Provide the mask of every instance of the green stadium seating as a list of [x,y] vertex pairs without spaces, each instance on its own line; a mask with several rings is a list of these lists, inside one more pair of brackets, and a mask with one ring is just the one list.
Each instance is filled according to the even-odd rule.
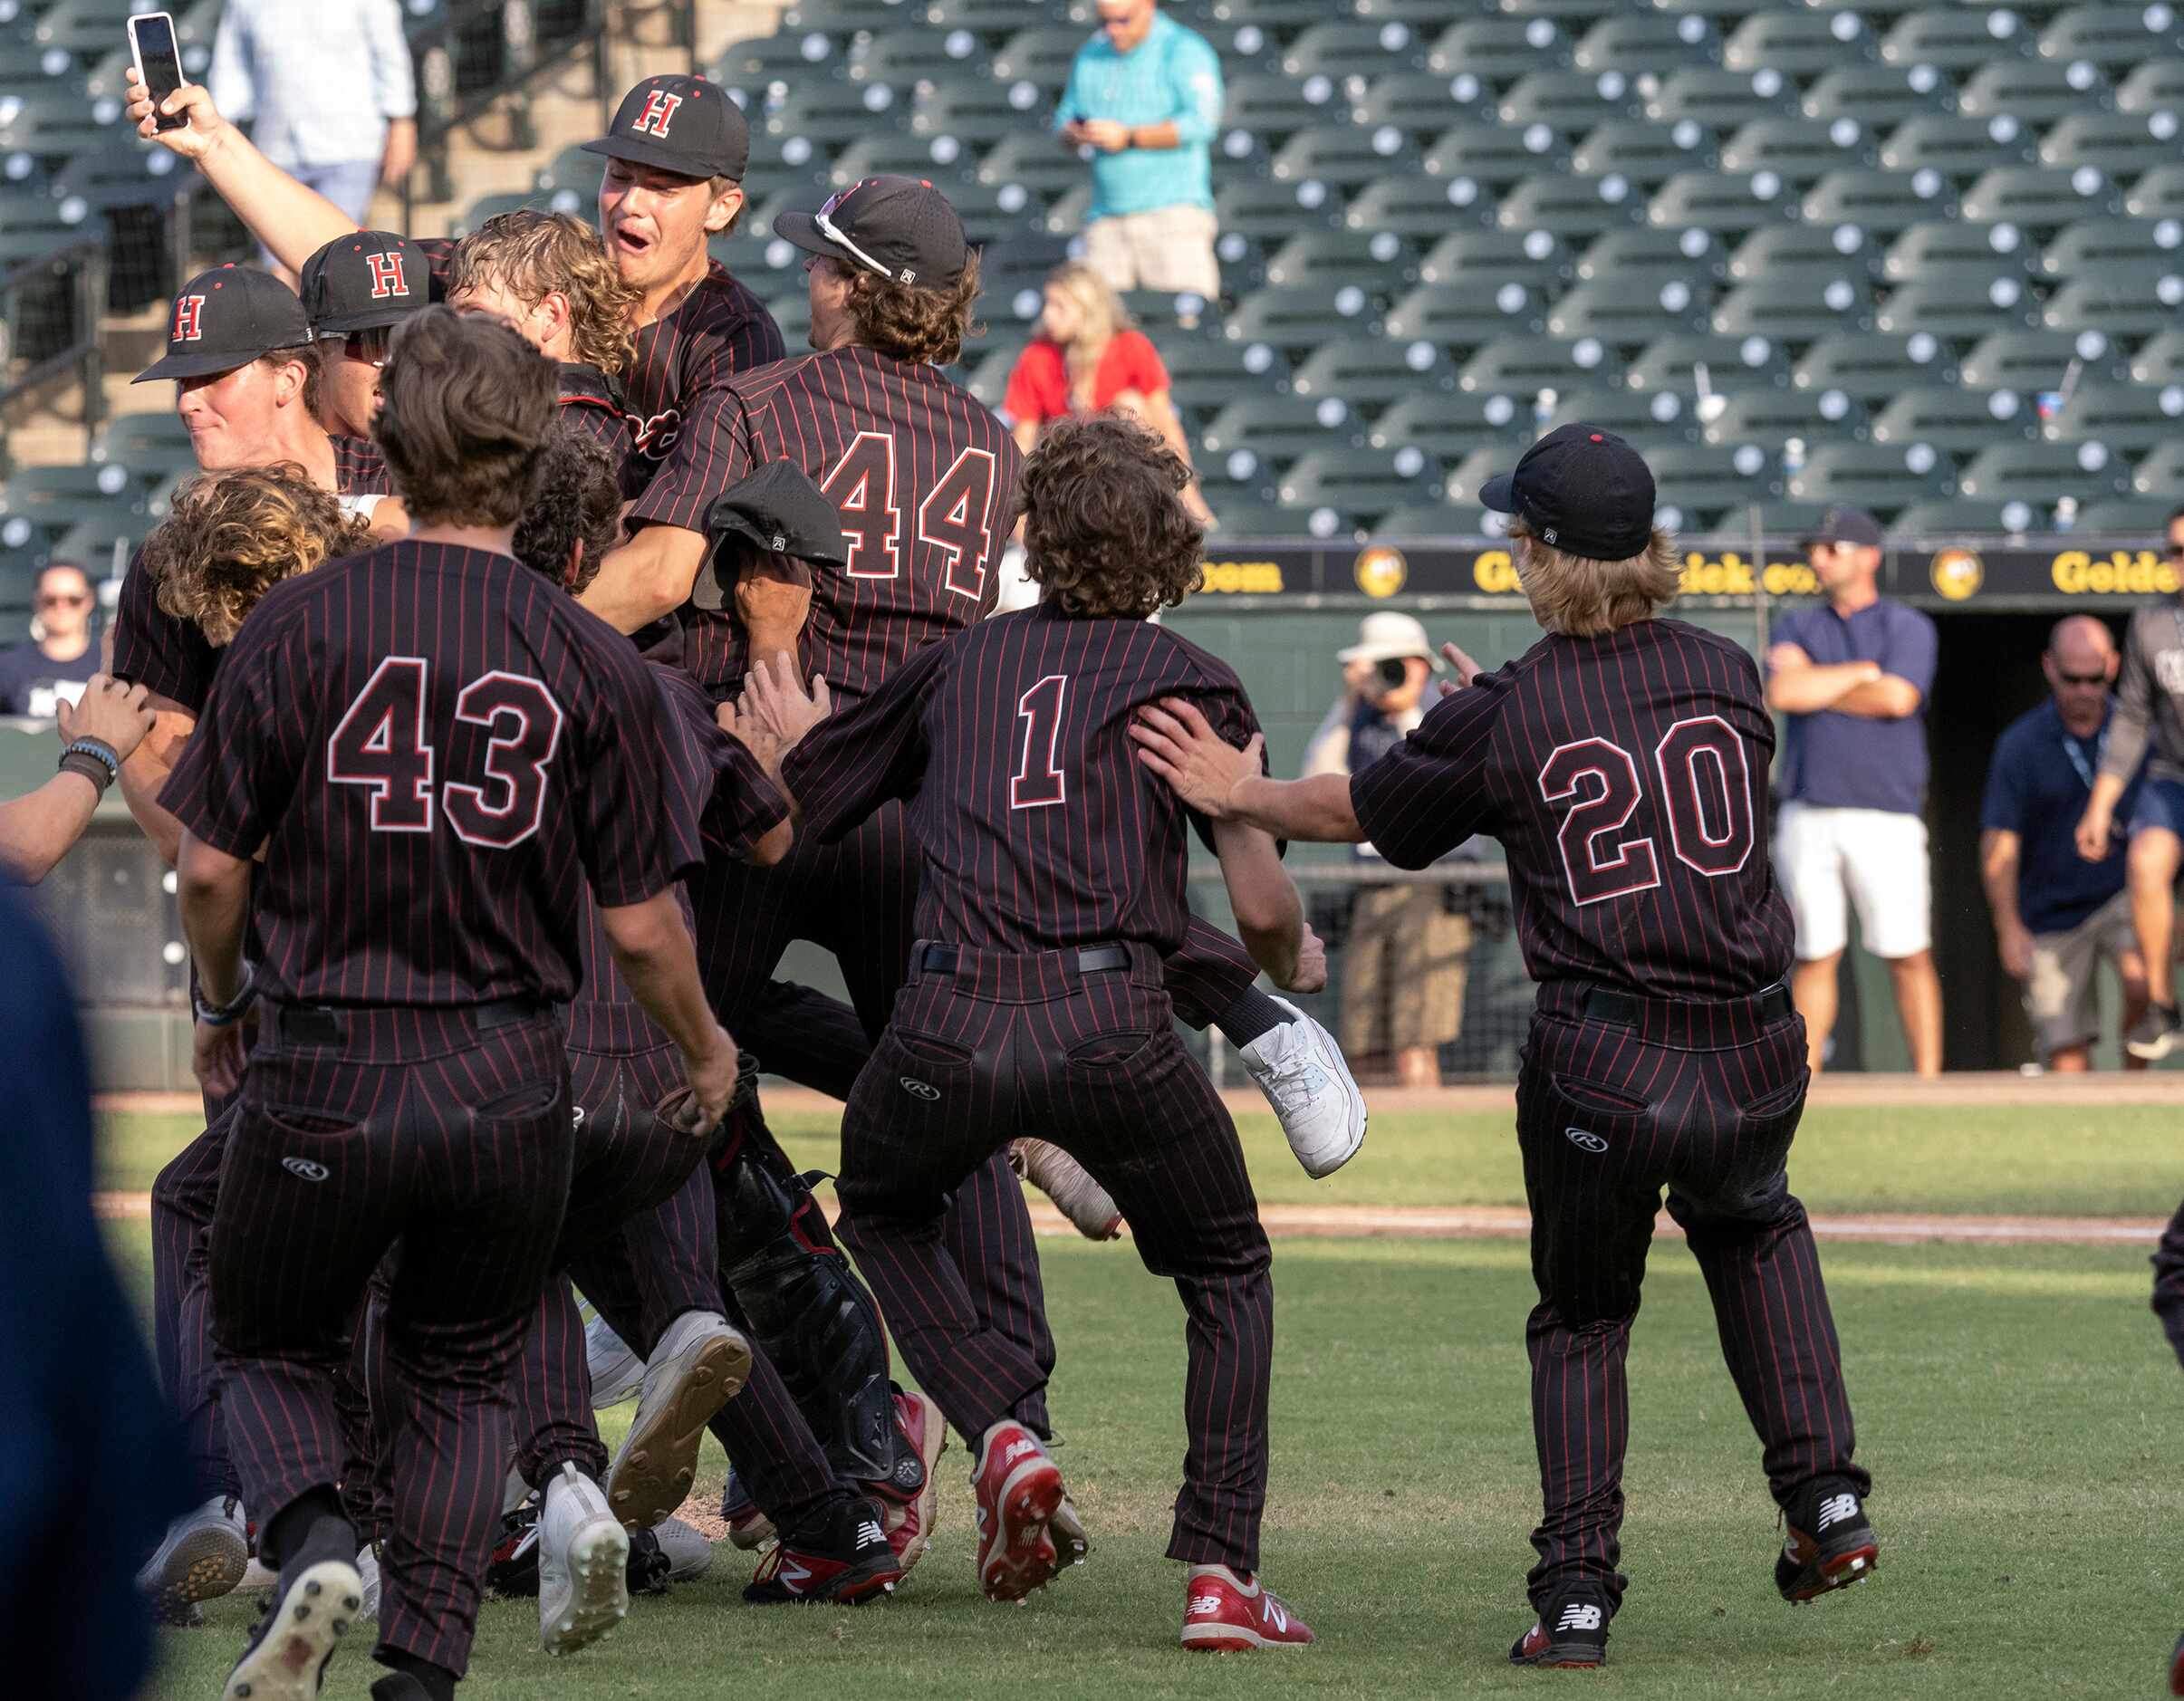
[[[1557,392],[1555,402],[1545,420],[1537,422],[1546,429],[1583,423],[1634,437],[1641,435],[1652,441],[1696,441],[1698,426],[1690,399],[1672,389],[1644,391],[1623,386],[1607,389],[1589,385]],[[1523,418],[1533,399],[1520,399],[1527,404],[1518,411]]]
[[1254,26],[1269,34],[1294,35],[1325,19],[1328,9],[1323,0],[1217,0],[1212,8],[1212,20],[1232,26]]
[[1783,490],[1772,457],[1756,445],[1719,446],[1706,444],[1647,444],[1645,449],[1657,483],[1659,507],[1676,511],[1663,522],[1679,530],[1712,520],[1730,511],[1778,497]]
[[1538,336],[1505,338],[1483,349],[1465,362],[1455,380],[1458,389],[1471,394],[1506,394],[1522,400],[1535,397],[1542,389],[1562,390],[1616,384],[1624,380],[1622,368],[1610,349],[1594,339],[1566,340]]
[[1057,146],[1052,136],[1044,132],[1011,136],[979,154],[975,174],[980,182],[995,185],[1015,184],[1042,200],[1051,200],[1084,183],[1087,174],[1086,163]]
[[2134,217],[2155,219],[2184,219],[2184,165],[2170,164],[2155,167],[2140,177],[2123,200],[2123,209]]
[[2179,309],[2184,306],[2184,255],[2168,260],[2119,264],[2073,278],[2053,293],[2042,313],[2042,322],[2051,329],[2069,332],[2096,330],[2117,338],[2152,337],[2176,322]]
[[2050,127],[2041,142],[2038,154],[2043,164],[2056,168],[2094,167],[2112,178],[2131,177],[2177,159],[2178,139],[2184,122],[2175,111],[2164,111],[2151,114],[2081,112],[2064,118]]
[[1427,43],[1417,29],[1400,21],[1356,21],[1317,22],[1304,31],[1280,54],[1280,68],[1286,76],[1300,79],[1318,73],[1335,78],[1369,80],[1423,67]]
[[1847,276],[1871,272],[1875,245],[1862,227],[1853,225],[1796,224],[1766,226],[1751,232],[1737,244],[1726,266],[1729,279],[1737,284],[1798,270],[1824,270],[1828,274]]
[[1792,500],[1868,508],[1885,518],[1914,503],[1956,495],[1951,461],[1923,444],[1904,447],[1836,441],[1814,446],[1802,469],[1786,480],[1785,494]]
[[1929,168],[1902,174],[1876,169],[1843,170],[1830,174],[1814,184],[1803,198],[1802,214],[1806,222],[1833,226],[1854,225],[1877,240],[1885,241],[1923,221],[1956,214],[1946,178]]
[[1367,439],[1376,448],[1393,449],[1410,443],[1422,447],[1442,462],[1450,463],[1487,444],[1506,445],[1511,454],[1520,453],[1532,438],[1532,409],[1519,407],[1512,398],[1452,392],[1410,397],[1395,403],[1372,422]]
[[907,26],[919,20],[919,10],[905,0],[802,0],[782,14],[781,27],[789,32],[821,32],[845,36],[862,31],[873,31]]
[[767,111],[753,126],[755,132],[760,130],[777,146],[790,139],[801,139],[816,149],[831,153],[883,132],[905,133],[909,119],[908,96],[884,85],[815,82],[800,85],[780,107]]
[[2019,499],[2052,506],[2056,497],[2068,496],[2082,502],[2096,495],[2124,495],[2131,489],[2131,469],[2124,457],[2093,441],[1997,443],[1982,449],[1962,467],[1958,479],[1959,495],[1996,500]]
[[2158,498],[2170,509],[2179,505],[2179,490],[2184,490],[2184,440],[2172,439],[2150,451],[2140,462],[2131,476],[2131,487],[2133,494],[2144,497]]
[[1989,117],[1927,114],[1905,120],[1890,132],[1879,149],[1879,162],[1884,169],[1903,173],[1928,168],[1948,178],[1968,182],[1984,171],[1999,167],[2033,164],[2036,159],[2036,131],[2006,111]]
[[1580,282],[1612,277],[1620,267],[1680,264],[1694,277],[1717,282],[1727,275],[1729,261],[1725,250],[1710,233],[1697,229],[1679,232],[1645,228],[1612,231],[1592,239],[1576,261],[1573,275]]
[[2143,385],[2163,386],[2184,381],[2184,332],[2173,331],[2164,332],[2147,340],[2131,354],[2128,375],[2131,381]]
[[1386,315],[1385,331],[1390,337],[1407,341],[1422,340],[1448,348],[1469,351],[1505,334],[1534,332],[1540,329],[1546,294],[1531,272],[1510,274],[1474,274],[1460,283],[1420,284],[1397,300]]
[[851,82],[889,84],[903,90],[921,82],[956,82],[989,75],[987,45],[977,33],[960,29],[928,30],[890,31],[851,47],[844,61],[843,72]]
[[1740,22],[1724,41],[1721,56],[1724,68],[1749,73],[1770,69],[1791,77],[1814,77],[1857,61],[1875,59],[1878,47],[1869,27],[1857,13],[1850,10],[1758,12]]
[[2004,332],[1984,338],[1966,353],[1958,365],[1958,381],[1977,389],[2011,389],[2033,394],[2059,388],[2073,360],[2080,365],[2082,380],[2122,382],[2129,373],[2121,345],[2102,331],[2035,330]]
[[1719,64],[1722,41],[1709,20],[1698,11],[1633,13],[1619,10],[1585,31],[1573,46],[1571,62],[1578,69],[1592,72],[1640,69],[1657,74],[1678,69]]
[[1372,531],[1374,538],[1400,542],[1426,541],[1477,534],[1481,515],[1477,507],[1461,507],[1447,504],[1428,504],[1398,508],[1381,515]]
[[1575,286],[1548,307],[1544,328],[1552,335],[1566,338],[1593,337],[1617,348],[1638,348],[1665,335],[1705,331],[1710,325],[1711,287],[1684,269],[1630,267],[1617,277]]
[[1246,456],[1271,468],[1284,466],[1314,449],[1361,447],[1366,441],[1363,418],[1341,398],[1286,395],[1256,398],[1227,406],[1207,424],[1199,437],[1200,459],[1209,465],[1218,460],[1229,482],[1249,482],[1256,471],[1244,469],[1236,457]]
[[1048,95],[1029,82],[986,82],[951,85],[917,96],[909,123],[910,133],[932,149],[935,144],[951,143],[954,149],[930,153],[936,164],[952,169],[965,165],[965,153],[977,148],[1034,136],[1062,158],[1071,158],[1049,134],[1053,103]]
[[971,394],[986,406],[999,411],[1005,399],[1008,378],[1021,352],[1021,346],[990,347],[981,344],[974,354],[967,351],[967,367],[959,364],[954,374]]
[[2084,60],[2113,76],[2130,71],[2152,57],[2177,55],[2180,46],[2175,9],[2165,5],[2074,5],[2049,19],[2038,36],[2036,50],[2041,59],[2064,63]]
[[2176,505],[2173,499],[2139,496],[2100,500],[2082,506],[2075,518],[2079,528],[2096,536],[2139,533],[2151,539],[2163,537],[2169,512]]
[[1792,383],[1802,391],[1815,392],[1839,389],[1868,407],[1880,405],[1908,385],[1949,383],[1956,376],[1956,366],[1942,341],[1920,331],[1907,337],[1878,332],[1842,334],[1823,339],[1806,349],[1792,373]]
[[1731,338],[1763,337],[1777,342],[1806,343],[1825,336],[1868,328],[1871,322],[1871,292],[1863,266],[1852,266],[1833,272],[1799,268],[1785,274],[1765,274],[1731,289],[1713,308],[1711,324],[1716,334]]
[[1295,183],[1248,180],[1218,185],[1215,194],[1220,227],[1237,231],[1265,243],[1275,244],[1294,235],[1333,229],[1342,216],[1343,198],[1340,191],[1315,178]]
[[1955,538],[2019,534],[2046,524],[2047,509],[2016,498],[2006,501],[1960,497],[1912,504],[1896,516],[1891,530],[1900,539],[1939,543]]
[[1457,226],[1486,224],[1497,204],[1494,190],[1471,177],[1443,178],[1420,176],[1385,179],[1365,188],[1349,199],[1342,218],[1346,228],[1364,233],[1387,232],[1412,239],[1430,240]]
[[1592,24],[1615,15],[1625,9],[1626,0],[1505,0],[1505,7],[1511,14],[1521,17],[1552,19],[1569,32],[1575,33]]
[[1355,12],[1361,18],[1375,22],[1399,21],[1420,27],[1444,25],[1450,14],[1450,0],[1352,0]]
[[1344,231],[1302,235],[1286,239],[1265,264],[1265,283],[1285,287],[1301,284],[1329,286],[1354,285],[1384,299],[1399,292],[1419,276],[1419,260],[1412,245],[1388,232],[1371,235]]
[[1768,173],[1741,174],[1692,171],[1676,174],[1655,192],[1647,207],[1646,221],[1653,226],[1678,229],[1699,227],[1721,235],[1738,235],[1795,217],[1797,202],[1784,186]]
[[2015,264],[1967,263],[1929,266],[1920,276],[1896,288],[1876,312],[1874,329],[1905,335],[1921,330],[1942,339],[1967,344],[1996,332],[2030,327],[2037,322],[2038,303],[2023,268]]
[[1727,395],[1718,414],[1700,427],[1706,442],[1727,445],[1756,444],[1776,454],[1791,437],[1810,443],[1835,438],[1853,438],[1864,435],[1868,416],[1865,407],[1842,389],[1752,389]]
[[1569,63],[1570,45],[1567,36],[1552,20],[1544,18],[1478,18],[1454,23],[1432,43],[1427,56],[1428,69],[1446,74],[1467,73],[1504,87],[1527,73]]
[[1370,130],[1346,125],[1313,128],[1293,134],[1273,157],[1268,169],[1275,181],[1294,185],[1314,179],[1346,189],[1368,185],[1393,173],[1408,174],[1420,168],[1419,156],[1400,130],[1390,125]]
[[1048,25],[1029,27],[1010,35],[991,57],[991,76],[1000,83],[1029,82],[1057,94],[1067,81],[1074,59],[1090,39],[1089,30]]
[[2030,441],[2036,436],[2038,421],[2034,401],[2010,389],[1986,391],[1954,387],[1907,389],[1871,416],[1868,435],[1872,443],[1901,448],[1922,442],[1954,457],[1966,458],[1995,442],[2009,439]]
[[2164,55],[2135,66],[2116,87],[2115,104],[2119,111],[2145,112],[2184,108],[2184,60],[2173,55]]
[[1309,509],[1336,505],[1357,516],[1373,516],[1396,507],[1431,499],[1439,485],[1442,468],[1423,448],[1406,444],[1390,450],[1373,448],[1324,448],[1307,453],[1282,474],[1276,488],[1284,505]]
[[2061,278],[2116,264],[2184,255],[2184,221],[2121,218],[2086,220],[2066,226],[2051,240],[2038,256],[2037,268],[2045,278]]
[[1479,78],[1467,73],[1455,77],[1429,72],[1402,72],[1382,76],[1371,82],[1350,111],[1352,120],[1361,125],[1389,125],[1419,139],[1438,135],[1455,122],[1486,111],[1490,91]]
[[1602,123],[1638,117],[1643,106],[1634,82],[1621,71],[1554,70],[1527,73],[1503,92],[1494,111],[1501,124],[1520,127],[1538,121],[1563,133],[1581,134]]
[[458,238],[474,231],[487,220],[503,213],[525,208],[552,211],[552,194],[534,189],[527,192],[489,196],[471,203],[453,223],[447,234]]
[[1957,107],[1963,115],[1983,120],[2006,116],[2024,126],[2044,126],[2095,107],[2105,107],[2112,97],[2110,85],[2096,65],[2083,60],[2064,64],[2037,60],[1992,62],[1971,73],[1959,87]]
[[2170,386],[2159,389],[2127,384],[2081,382],[2060,414],[2041,428],[2043,440],[2057,443],[2097,441],[2122,456],[2140,456],[2184,434],[2184,386]]
[[1263,145],[1274,145],[1297,131],[1341,121],[1348,110],[1333,80],[1322,77],[1297,82],[1275,72],[1225,78],[1225,121],[1231,132],[1245,131],[1258,139]]
[[1534,177],[1512,187],[1496,209],[1496,221],[1505,230],[1544,233],[1573,243],[1588,243],[1609,232],[1631,229],[1645,212],[1645,188],[1617,173],[1599,177],[1557,173]]
[[2120,210],[2113,182],[2095,168],[2083,166],[2073,169],[2041,167],[2000,168],[1985,173],[1966,190],[1961,207],[1964,216],[1983,220],[2008,220],[2034,232],[2054,231],[2080,219]]
[[1980,265],[2029,275],[2037,256],[2031,244],[2015,225],[1959,220],[1936,220],[1917,224],[1900,234],[1889,246],[1881,265],[1882,277],[1896,284],[1916,282],[1932,267],[1943,265]]
[[1235,496],[1211,485],[1203,493],[1218,523],[1218,532],[1224,538],[1283,540],[1303,535],[1321,539],[1352,536],[1356,527],[1355,517],[1343,509],[1330,505],[1310,510],[1297,510],[1265,499],[1247,491]]
[[1445,235],[1426,253],[1418,264],[1419,280],[1425,284],[1454,284],[1479,279],[1498,282],[1515,276],[1537,285],[1544,293],[1570,274],[1571,264],[1567,250],[1547,231],[1458,230]]
[[1715,393],[1727,395],[1745,389],[1778,388],[1787,384],[1789,367],[1785,352],[1767,336],[1755,332],[1739,336],[1708,332],[1671,334],[1656,340],[1631,360],[1627,381],[1638,389],[1672,389],[1691,394],[1697,391],[1696,368],[1704,366],[1708,375],[1708,387]]
[[1621,177],[1646,196],[1681,171],[1717,169],[1719,160],[1712,132],[1695,120],[1686,119],[1669,125],[1640,119],[1603,123],[1588,131],[1572,149],[1571,162],[1573,171],[1596,178]]
[[1919,116],[1947,113],[1951,108],[1955,82],[1937,68],[1928,65],[1903,67],[1890,65],[1853,64],[1829,71],[1808,85],[1799,104],[1807,117],[1824,120],[1844,115],[1875,130],[1890,129]]
[[1673,72],[1662,80],[1658,92],[1645,101],[1645,116],[1667,124],[1688,119],[1726,132],[1746,123],[1780,117],[1795,95],[1785,77],[1770,69],[1748,72],[1695,66]]
[[1518,131],[1482,121],[1452,127],[1429,144],[1424,153],[1424,169],[1431,176],[1446,179],[1469,178],[1502,190],[1543,173],[1562,170],[1568,162],[1559,134],[1542,125]]
[[1479,491],[1487,480],[1509,470],[1511,464],[1506,450],[1496,447],[1486,447],[1468,454],[1445,476],[1442,487],[1444,505],[1477,510]]
[[[1005,37],[1021,29],[1027,11],[1041,9],[1034,0],[1028,6],[1025,0],[930,0],[925,7],[925,22],[932,27],[967,29],[985,37]],[[1044,8],[1057,18],[1067,15],[1064,8],[1050,5]]]
[[1207,416],[1233,404],[1275,398],[1287,390],[1291,365],[1281,351],[1265,341],[1204,338],[1176,341],[1159,350],[1179,408]]
[[1371,293],[1354,286],[1301,285],[1289,287],[1265,286],[1243,298],[1222,324],[1222,336],[1234,342],[1265,341],[1286,351],[1310,350],[1338,331],[1352,335],[1376,332],[1379,320]]
[[1315,399],[1333,397],[1360,410],[1375,411],[1409,397],[1449,389],[1455,382],[1455,368],[1443,350],[1423,340],[1404,341],[1358,336],[1322,343],[1294,371],[1291,381],[1295,393]]
[[2004,8],[1968,6],[1914,11],[1901,17],[1883,37],[1878,49],[1883,63],[1898,66],[1929,65],[1948,72],[1972,72],[2002,57],[2029,55],[2034,48],[2035,35],[2017,14]]

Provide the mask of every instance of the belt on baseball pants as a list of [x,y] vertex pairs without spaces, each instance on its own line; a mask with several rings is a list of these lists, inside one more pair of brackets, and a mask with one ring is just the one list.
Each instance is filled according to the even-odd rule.
[[[283,1045],[338,1045],[348,1041],[351,1015],[363,1014],[336,1006],[283,1004],[272,1007],[273,1028],[277,1043]],[[436,1009],[430,1014],[444,1017],[467,1017],[476,1032],[482,1033],[536,1020],[553,1013],[553,1005],[531,999],[509,999],[467,1006]]]
[[1748,997],[1711,1001],[1647,998],[1601,986],[1578,987],[1563,983],[1543,985],[1537,1005],[1543,1012],[1626,1027],[1650,1042],[1693,1049],[1708,1049],[1747,1043],[1762,1030],[1791,1016],[1794,1008],[1788,987],[1779,982]]
[[[1074,952],[1073,966],[1078,974],[1086,974],[1126,969],[1131,965],[1128,947],[1119,944],[1103,944],[1079,948]],[[948,944],[928,943],[920,946],[913,955],[913,967],[927,974],[950,975],[956,973],[962,957],[961,947]]]

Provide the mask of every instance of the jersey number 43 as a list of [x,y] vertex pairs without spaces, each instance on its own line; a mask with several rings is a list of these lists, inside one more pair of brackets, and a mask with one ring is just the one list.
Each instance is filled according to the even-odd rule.
[[[1630,752],[1601,737],[1587,737],[1554,749],[1537,775],[1541,798],[1551,806],[1568,805],[1557,837],[1571,897],[1581,907],[1660,886],[1662,865],[1654,836],[1622,833],[1646,796],[1639,762]],[[1679,862],[1706,878],[1721,878],[1741,871],[1754,849],[1756,837],[1750,773],[1743,741],[1719,716],[1706,716],[1675,722],[1652,752],[1670,849]]]
[[508,849],[528,839],[540,826],[549,765],[562,733],[564,713],[544,684],[534,678],[495,670],[467,683],[457,698],[456,719],[486,729],[490,735],[478,784],[449,779],[435,787],[439,754],[426,738],[425,711],[429,684],[429,662],[421,657],[385,657],[343,715],[325,745],[326,778],[332,784],[361,787],[368,795],[370,829],[379,832],[430,833],[436,826],[436,810],[463,841],[481,848]]

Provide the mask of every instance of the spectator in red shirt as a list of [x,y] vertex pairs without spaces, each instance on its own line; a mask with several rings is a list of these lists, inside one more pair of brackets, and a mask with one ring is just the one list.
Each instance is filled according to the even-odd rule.
[[[1027,455],[1050,423],[1070,416],[1114,410],[1139,418],[1157,431],[1187,466],[1192,465],[1190,450],[1173,405],[1168,372],[1150,338],[1132,326],[1116,291],[1089,265],[1071,261],[1056,268],[1046,281],[1039,335],[1025,349],[1010,376],[1004,406],[1019,446]],[[1186,505],[1201,525],[1212,520],[1195,480],[1183,495]]]

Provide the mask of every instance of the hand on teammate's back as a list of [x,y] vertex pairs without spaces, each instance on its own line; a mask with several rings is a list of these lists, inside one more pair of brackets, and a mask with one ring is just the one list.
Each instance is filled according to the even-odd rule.
[[58,731],[64,744],[91,738],[110,747],[119,760],[127,761],[155,724],[145,686],[127,685],[101,672],[88,681],[81,700],[72,705],[62,700],[57,708]]
[[133,65],[124,72],[128,97],[127,118],[143,139],[159,143],[181,158],[194,161],[201,159],[212,149],[226,123],[203,85],[183,83],[160,106],[166,114],[187,113],[188,125],[160,132],[155,127],[155,111],[149,91]]
[[799,682],[794,663],[786,653],[778,654],[772,667],[762,661],[750,671],[743,701],[745,713],[754,713],[786,752],[831,712],[831,695],[823,677],[814,677],[808,693]]
[[742,705],[725,701],[717,706],[714,714],[718,726],[746,747],[771,780],[779,780],[783,742],[758,716],[746,698]]
[[1256,734],[1241,750],[1222,741],[1195,706],[1183,699],[1169,697],[1140,709],[1130,733],[1139,746],[1139,759],[1168,783],[1188,807],[1212,819],[1224,819],[1230,812],[1230,797],[1237,785],[1264,773],[1264,735]]

